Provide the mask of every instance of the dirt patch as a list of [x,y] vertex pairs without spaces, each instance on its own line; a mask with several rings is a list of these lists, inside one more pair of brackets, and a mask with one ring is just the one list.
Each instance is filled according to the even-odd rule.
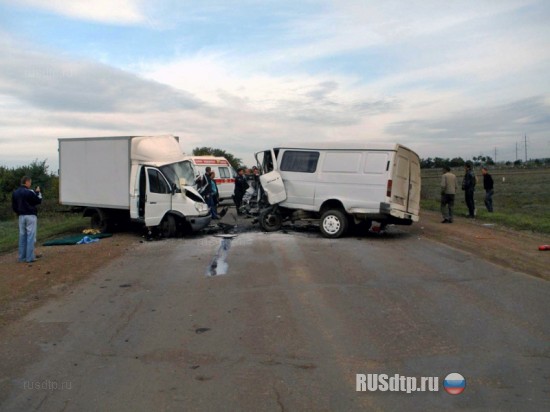
[[112,237],[103,239],[96,243],[81,245],[67,246],[37,247],[37,254],[44,255],[32,264],[17,262],[17,251],[0,254],[0,328],[21,317],[50,298],[58,296],[68,292],[72,286],[89,275],[112,259],[122,255],[142,239],[137,235],[132,233],[116,234]]
[[539,251],[538,246],[545,244],[550,244],[550,238],[542,234],[536,234],[532,232],[512,230],[486,221],[480,221],[463,218],[456,218],[452,224],[441,224],[441,214],[435,212],[421,211],[421,221],[406,229],[410,233],[420,237],[425,237],[439,241],[448,245],[474,254],[492,262],[514,270],[545,279],[550,281],[550,251]]

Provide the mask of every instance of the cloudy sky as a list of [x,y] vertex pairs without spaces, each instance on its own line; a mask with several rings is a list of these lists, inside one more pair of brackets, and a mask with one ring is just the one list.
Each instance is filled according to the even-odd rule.
[[517,143],[520,157],[524,156],[523,135],[528,135],[528,157],[550,157],[550,1],[544,0],[196,0],[0,0],[0,164],[12,166],[47,158],[54,171],[57,167],[57,137],[166,134],[179,135],[183,151],[200,145],[223,148],[252,164],[252,153],[284,142],[353,140],[399,142],[412,148],[422,157],[470,157],[497,152],[497,159],[515,160]]

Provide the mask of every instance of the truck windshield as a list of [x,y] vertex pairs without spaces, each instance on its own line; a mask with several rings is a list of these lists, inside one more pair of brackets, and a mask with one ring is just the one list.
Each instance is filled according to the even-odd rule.
[[175,163],[171,164],[160,167],[160,169],[166,177],[170,182],[171,184],[175,184],[177,189],[179,187],[179,179],[184,177],[187,185],[194,185],[194,171],[193,167],[189,161],[182,161]]

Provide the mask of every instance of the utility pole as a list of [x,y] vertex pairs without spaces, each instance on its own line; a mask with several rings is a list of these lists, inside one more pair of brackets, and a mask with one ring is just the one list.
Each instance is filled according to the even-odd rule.
[[494,162],[496,165],[497,161],[497,149],[495,146],[494,151]]
[[515,159],[517,162],[518,158],[518,144],[516,141],[516,146],[515,155],[516,153]]
[[527,163],[527,133],[524,137],[525,143],[525,163]]

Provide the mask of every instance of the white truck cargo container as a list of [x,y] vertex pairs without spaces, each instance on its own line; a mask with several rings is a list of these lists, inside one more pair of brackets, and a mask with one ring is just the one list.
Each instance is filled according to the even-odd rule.
[[260,179],[264,201],[260,197],[259,220],[262,227],[269,231],[278,229],[284,219],[319,219],[321,232],[325,237],[334,238],[342,236],[350,224],[379,222],[384,226],[388,224],[409,225],[419,220],[421,178],[419,157],[415,152],[399,144],[385,144],[379,145],[352,143],[348,144],[316,144],[280,146],[255,154],[262,173]]
[[177,137],[170,135],[162,136],[131,136],[109,137],[69,138],[59,139],[59,175],[60,179],[59,200],[61,204],[84,208],[84,216],[91,216],[92,227],[106,231],[121,222],[130,220],[139,222],[150,228],[158,228],[164,236],[169,237],[176,235],[179,229],[188,228],[196,232],[208,225],[210,221],[208,206],[193,186],[196,172],[191,162],[183,158]]

